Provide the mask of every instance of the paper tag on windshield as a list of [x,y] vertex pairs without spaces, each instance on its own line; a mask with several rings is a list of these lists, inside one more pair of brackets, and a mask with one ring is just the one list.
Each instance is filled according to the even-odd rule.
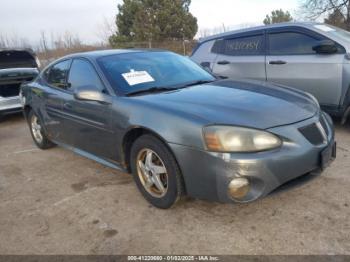
[[314,27],[325,32],[336,31],[334,29],[325,25],[315,25]]
[[122,75],[123,77],[127,82],[130,86],[136,85],[138,84],[151,82],[155,81],[151,75],[146,71],[130,71],[132,72],[124,73]]

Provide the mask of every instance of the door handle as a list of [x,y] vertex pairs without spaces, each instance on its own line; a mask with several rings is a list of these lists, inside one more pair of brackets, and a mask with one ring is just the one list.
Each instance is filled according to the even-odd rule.
[[210,62],[204,62],[200,63],[201,66],[205,68],[210,68]]
[[63,105],[64,108],[68,109],[72,109],[73,108],[71,104],[67,102],[66,101]]
[[285,61],[280,60],[276,60],[274,61],[269,61],[269,64],[272,65],[280,65],[287,64],[287,62]]
[[225,65],[230,64],[230,62],[225,60],[221,61],[218,61],[217,64],[221,65]]

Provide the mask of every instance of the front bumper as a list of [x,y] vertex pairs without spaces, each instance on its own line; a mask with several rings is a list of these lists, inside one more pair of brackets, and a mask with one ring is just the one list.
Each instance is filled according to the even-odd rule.
[[[215,201],[226,202],[250,202],[266,195],[275,189],[288,181],[318,169],[322,167],[321,155],[324,150],[334,143],[334,132],[332,120],[327,114],[322,113],[326,131],[325,139],[321,144],[314,145],[300,132],[300,128],[319,122],[320,118],[316,116],[310,119],[290,125],[272,128],[267,130],[280,136],[283,140],[283,144],[280,148],[270,151],[255,153],[216,153],[204,151],[180,145],[170,144],[180,166],[185,182],[187,193],[190,196],[197,198]],[[228,193],[228,185],[232,179],[238,177],[247,177],[251,185],[251,189],[244,199],[237,200],[230,197]]]
[[0,95],[0,113],[3,114],[15,112],[19,112],[22,110],[21,99],[20,101],[20,96],[8,97],[1,97]]

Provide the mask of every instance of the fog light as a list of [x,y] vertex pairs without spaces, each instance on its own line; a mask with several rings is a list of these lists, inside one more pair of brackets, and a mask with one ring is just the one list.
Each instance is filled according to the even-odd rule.
[[238,199],[244,198],[246,196],[250,189],[250,185],[248,179],[241,177],[240,178],[236,178],[234,179],[229,183],[228,190],[231,197]]

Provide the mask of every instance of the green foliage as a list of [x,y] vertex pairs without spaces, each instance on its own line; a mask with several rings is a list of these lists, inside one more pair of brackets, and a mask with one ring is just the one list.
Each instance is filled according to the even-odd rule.
[[150,47],[153,41],[188,39],[192,40],[198,30],[197,19],[188,11],[192,0],[123,0],[123,4],[118,5],[118,13],[116,17],[117,32],[112,36],[110,38],[110,44],[113,46],[123,45],[130,41],[148,41]]
[[271,12],[271,15],[266,15],[266,17],[263,21],[263,22],[265,25],[279,23],[284,22],[288,22],[293,20],[292,16],[290,15],[289,11],[284,12],[282,9],[278,9],[280,10],[275,10]]

